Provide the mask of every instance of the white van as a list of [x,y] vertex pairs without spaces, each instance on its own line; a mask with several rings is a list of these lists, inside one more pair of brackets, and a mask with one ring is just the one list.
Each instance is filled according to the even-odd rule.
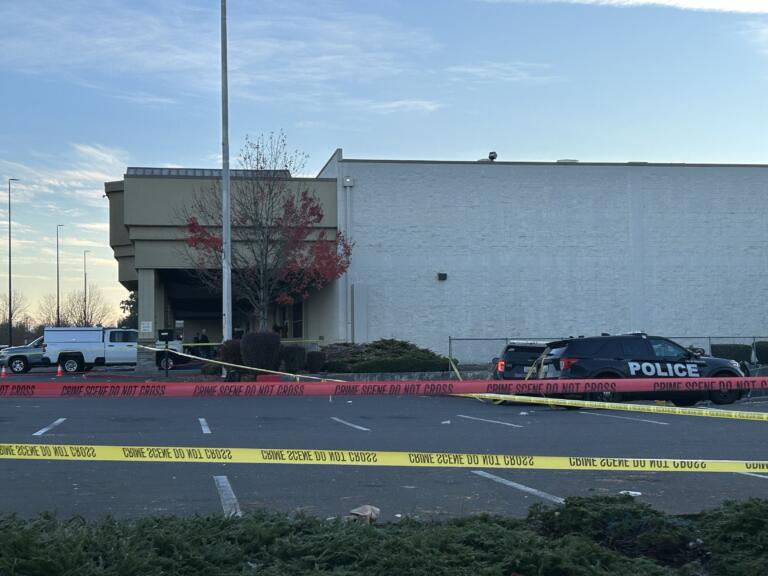
[[[135,365],[137,361],[137,351],[138,331],[134,329],[89,327],[46,327],[44,331],[43,363],[47,365],[61,364],[63,372],[73,373],[88,370],[97,365],[113,366],[126,365]],[[169,342],[169,348],[176,351],[182,351],[181,342]],[[164,359],[164,354],[158,353],[156,357],[159,368]],[[178,357],[169,356],[169,369]]]

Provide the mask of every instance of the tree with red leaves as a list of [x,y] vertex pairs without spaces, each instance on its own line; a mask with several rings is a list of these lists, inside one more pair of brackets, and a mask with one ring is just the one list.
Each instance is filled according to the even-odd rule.
[[[234,299],[246,312],[254,317],[259,330],[267,330],[270,307],[275,304],[287,305],[308,298],[312,291],[320,290],[342,275],[350,264],[352,246],[338,230],[330,236],[320,226],[324,216],[323,208],[305,180],[291,180],[291,174],[301,174],[307,156],[288,149],[285,135],[281,132],[246,141],[239,158],[242,171],[233,173],[231,189],[232,285]],[[214,292],[221,293],[222,238],[221,233],[221,195],[218,182],[213,189],[199,193],[185,212],[187,254],[199,279]]]

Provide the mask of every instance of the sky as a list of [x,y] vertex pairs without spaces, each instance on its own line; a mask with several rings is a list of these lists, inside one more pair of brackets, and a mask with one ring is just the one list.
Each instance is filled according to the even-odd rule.
[[[768,163],[768,0],[228,0],[230,135],[233,167],[245,136],[284,130],[292,147],[309,154],[306,175],[315,175],[337,147],[351,158],[476,160],[495,150],[499,160],[552,160],[747,163]],[[13,284],[34,311],[41,297],[55,292],[56,225],[62,223],[60,244],[62,293],[82,288],[83,250],[87,250],[88,279],[98,284],[118,316],[118,302],[128,294],[117,281],[117,267],[108,243],[108,207],[103,182],[121,179],[127,166],[219,167],[221,162],[219,0],[0,0],[0,274],[0,294],[7,292],[7,178],[19,178],[12,185]]]

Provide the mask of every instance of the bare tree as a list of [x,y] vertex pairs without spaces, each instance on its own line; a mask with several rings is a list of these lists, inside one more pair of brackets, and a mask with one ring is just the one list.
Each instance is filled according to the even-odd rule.
[[[21,321],[27,314],[29,307],[27,300],[23,293],[18,291],[14,291],[12,302],[13,308],[14,324]],[[4,293],[5,294],[0,294],[0,323],[8,325],[8,295]]]
[[[13,292],[13,345],[20,345],[30,340],[34,330],[33,321],[29,314],[29,306],[23,292]],[[8,335],[8,298],[6,293],[0,296],[0,341],[5,342],[4,338]]]
[[36,317],[38,324],[45,326],[56,326],[57,316],[57,309],[56,294],[47,294],[41,298],[41,299],[38,303]]
[[62,304],[61,315],[63,324],[74,326],[93,326],[109,324],[114,318],[109,306],[104,300],[103,295],[99,288],[95,284],[88,285],[87,300],[87,304],[82,290],[70,292],[64,299]]
[[[317,229],[324,216],[322,206],[314,194],[303,182],[291,179],[291,173],[302,173],[306,157],[303,153],[289,150],[283,132],[246,140],[239,159],[244,173],[236,181],[231,197],[232,249],[232,285],[234,298],[254,316],[260,330],[266,330],[270,306],[275,303],[288,304],[308,297],[310,290],[319,290],[342,275],[349,266],[352,248],[340,231],[330,237]],[[200,281],[214,293],[221,293],[222,248],[221,225],[221,194],[216,184],[213,189],[198,194],[183,216],[187,226],[187,255]]]

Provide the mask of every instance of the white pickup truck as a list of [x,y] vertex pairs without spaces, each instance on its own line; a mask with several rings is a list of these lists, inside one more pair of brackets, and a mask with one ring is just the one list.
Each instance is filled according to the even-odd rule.
[[[116,366],[124,365],[128,366],[137,364],[137,350],[138,332],[134,329],[90,327],[68,327],[64,328],[45,327],[42,364],[51,365],[60,364],[64,372],[71,373],[88,370],[97,365]],[[168,369],[174,365],[184,358],[168,353]],[[165,353],[156,353],[156,362],[159,368],[165,368]],[[169,350],[182,352],[182,343],[178,341],[169,342]],[[157,343],[155,347],[164,348],[166,343]]]

